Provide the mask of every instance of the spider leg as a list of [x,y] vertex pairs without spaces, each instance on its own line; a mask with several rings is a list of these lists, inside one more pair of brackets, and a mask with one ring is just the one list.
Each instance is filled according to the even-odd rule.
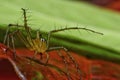
[[[76,68],[78,73],[80,74],[80,80],[81,78],[81,74],[82,74],[79,68],[78,64],[74,59],[70,53],[69,53],[67,48],[63,47],[50,47],[52,48],[47,49],[51,51],[52,50],[58,50],[62,49],[66,52],[70,59],[72,61]],[[62,56],[61,56],[60,52],[59,54],[63,59],[64,61],[64,57]],[[65,61],[63,62],[66,64],[67,64]]]
[[48,52],[45,52],[46,56],[47,56],[45,64],[47,64],[49,59],[49,56]]
[[9,42],[7,41],[8,35],[10,28],[9,26],[6,31],[6,32],[3,43],[4,43],[5,45],[6,41]]
[[63,59],[65,66],[67,74],[68,80],[72,80],[72,77],[71,79],[70,74],[68,68],[68,63],[66,59],[65,60],[65,55],[64,57],[60,51],[60,49],[66,50],[65,51],[66,53],[67,51],[66,52],[67,49],[63,47],[52,47],[48,49],[48,51],[57,50],[58,50],[58,55]]
[[35,55],[36,56],[38,52],[36,51],[35,50],[33,57],[31,58],[35,59]]
[[79,27],[67,27],[69,28],[66,27],[64,28],[58,29],[49,31],[48,33],[47,42],[47,48],[49,48],[49,44],[51,35],[53,33],[64,31],[69,30],[83,30],[91,32],[98,34],[103,35],[103,33],[95,31],[91,29]]
[[[24,27],[17,24],[9,24],[7,29],[6,32],[3,43],[6,44],[7,44],[7,49],[5,51],[6,53],[9,48],[11,43],[14,53],[13,54],[15,59],[16,57],[15,45],[14,41],[15,43],[14,39],[14,35],[17,35],[24,44],[29,48],[32,46],[28,43],[27,39],[25,39],[25,38],[22,34],[18,28],[19,27]],[[13,27],[17,27],[17,30],[16,30],[12,32],[10,32],[10,28]]]
[[16,58],[16,53],[15,46],[14,39],[13,35],[11,35],[11,39],[13,51],[13,56],[15,60]]
[[5,50],[6,54],[8,49],[9,49],[10,45],[10,38],[11,40],[12,47],[13,49],[13,55],[15,60],[16,56],[16,52],[15,49],[14,40],[13,33],[9,33],[10,29],[10,28],[9,24],[8,27],[6,31],[6,32],[3,43],[6,44],[7,44],[7,49]]
[[7,44],[7,48],[4,50],[7,55],[7,52],[10,46],[10,35],[9,37],[7,33],[6,38],[4,41],[5,41],[4,44]]
[[[15,26],[11,24],[9,24],[7,29],[6,32],[3,43],[6,44],[6,40],[7,42],[7,47],[9,47],[9,40],[10,36],[8,36],[10,31],[10,28],[13,27],[17,27],[19,26]],[[16,25],[18,25],[17,23]],[[17,30],[16,29],[16,31],[17,31]],[[14,32],[15,32],[15,31],[14,30]]]
[[58,54],[63,60],[65,65],[68,78],[68,80],[71,80],[70,74],[68,68],[68,63],[65,58],[65,56],[63,56],[61,52],[59,51],[61,50],[58,50]]
[[[16,33],[15,36],[16,34],[19,38],[25,45],[28,49],[31,49],[33,45],[33,43],[31,37],[30,31],[30,27],[28,25],[27,27],[28,31],[27,29],[27,40],[26,38],[22,33],[19,28],[18,30],[18,27],[25,27],[23,25],[13,24],[9,24],[8,27],[9,29],[6,31],[6,34],[8,34],[8,30],[11,29],[9,27],[17,27]],[[6,39],[6,35],[4,41],[4,43]]]
[[16,53],[15,46],[14,35],[16,32],[17,31],[13,32],[8,34],[7,35],[5,43],[7,40],[7,47],[6,52],[9,48],[10,46],[10,42],[11,43],[13,51],[13,56],[16,61]]
[[11,28],[8,24],[8,27],[6,31],[3,43],[6,44],[7,44],[7,47],[6,52],[10,46],[10,34],[9,36],[10,28]]
[[[33,56],[32,59],[34,60],[38,52],[36,51],[35,51]],[[32,64],[32,60],[31,59],[29,63]]]

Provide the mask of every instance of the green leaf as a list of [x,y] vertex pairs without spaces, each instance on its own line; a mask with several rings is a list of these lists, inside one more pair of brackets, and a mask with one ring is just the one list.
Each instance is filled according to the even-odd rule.
[[103,36],[93,33],[81,30],[75,30],[60,32],[55,34],[51,40],[51,43],[55,45],[56,43],[56,45],[61,44],[59,45],[64,46],[72,50],[76,51],[82,55],[88,56],[93,58],[99,58],[116,62],[120,62],[120,26],[119,28],[120,22],[120,14],[107,10],[102,9],[98,7],[85,3],[80,2],[80,3],[67,0],[68,1],[60,0],[35,0],[37,1],[29,0],[2,0],[0,4],[0,11],[1,9],[0,18],[0,40],[2,41],[5,33],[3,28],[8,27],[6,26],[10,23],[14,23],[23,24],[22,19],[22,13],[20,9],[23,8],[28,8],[30,13],[28,13],[28,17],[30,15],[32,15],[32,17],[28,18],[28,22],[33,30],[37,30],[39,29],[44,32],[49,32],[50,30],[57,29],[63,28],[67,25],[67,27],[71,27],[76,26],[84,27],[95,30],[96,31],[104,33],[104,35]]
[[31,80],[44,80],[44,77],[41,72],[36,72],[36,76]]

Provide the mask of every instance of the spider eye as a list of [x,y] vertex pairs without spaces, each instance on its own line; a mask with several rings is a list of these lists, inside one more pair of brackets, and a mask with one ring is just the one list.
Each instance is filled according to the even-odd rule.
[[45,39],[43,38],[40,39],[42,40],[40,41],[45,42]]

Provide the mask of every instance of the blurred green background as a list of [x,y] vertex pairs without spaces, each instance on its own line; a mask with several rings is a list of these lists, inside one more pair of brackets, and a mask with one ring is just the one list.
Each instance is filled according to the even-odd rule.
[[69,50],[74,51],[81,55],[88,57],[86,58],[99,59],[108,60],[114,62],[120,63],[120,17],[120,13],[115,12],[105,9],[83,2],[79,2],[68,0],[1,0],[0,7],[0,42],[2,42],[4,38],[6,29],[8,24],[10,23],[14,23],[23,24],[22,17],[23,17],[22,13],[21,8],[25,8],[29,10],[27,14],[28,18],[28,23],[34,31],[35,30],[39,30],[43,32],[43,34],[50,31],[51,30],[63,28],[67,26],[68,27],[76,27],[76,26],[88,28],[102,33],[105,35],[101,35],[86,31],[82,30],[74,30],[59,32],[52,35],[51,40],[51,45],[60,46],[64,46],[68,48]]

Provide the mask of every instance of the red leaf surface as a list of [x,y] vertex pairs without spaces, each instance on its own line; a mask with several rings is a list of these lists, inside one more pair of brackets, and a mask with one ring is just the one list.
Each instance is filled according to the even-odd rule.
[[[82,0],[83,1],[89,1],[91,3],[101,6],[105,8],[107,8],[120,12],[120,0]],[[81,0],[80,0],[80,1],[81,1]]]
[[[65,67],[65,63],[64,65],[63,61],[57,53],[58,53],[57,51],[53,51],[49,52],[50,58],[48,63],[45,67],[44,62],[46,57],[44,54],[42,60],[39,59],[40,56],[38,54],[37,57],[34,59],[30,58],[33,57],[34,52],[29,51],[29,50],[24,48],[22,49],[16,49],[17,56],[15,59],[13,56],[13,51],[9,49],[5,54],[6,45],[5,47],[3,44],[0,44],[0,66],[1,64],[0,71],[0,80],[32,80],[30,79],[37,80],[68,80],[68,78],[66,74]],[[68,59],[67,59],[69,63],[68,62],[68,67],[70,75],[70,76],[72,79],[73,80],[80,80],[80,78],[83,80],[120,80],[120,65],[109,62],[104,61],[100,60],[90,60],[85,58],[85,57],[77,55],[77,54],[71,52],[71,55],[74,57],[78,64],[81,72],[82,73],[78,74],[76,69],[72,62]],[[67,57],[67,56],[64,51],[62,51],[63,55]],[[32,62],[31,60],[32,59]]]

